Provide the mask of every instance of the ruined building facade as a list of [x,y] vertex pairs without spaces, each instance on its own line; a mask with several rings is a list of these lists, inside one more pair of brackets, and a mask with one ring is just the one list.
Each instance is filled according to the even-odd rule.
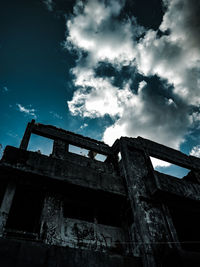
[[[33,120],[27,127],[19,149],[7,145],[0,163],[0,267],[21,267],[25,266],[44,267],[134,267],[182,266],[200,266],[200,159],[192,156],[188,156],[178,151],[142,138],[131,138],[123,137],[115,141],[112,147],[95,140],[51,126],[37,123]],[[150,156],[190,169],[189,174],[181,179],[164,174],[155,171],[150,160]],[[53,147],[52,152],[49,156],[27,150],[31,133],[53,139]],[[69,151],[70,145],[88,150],[88,156],[79,155]]]

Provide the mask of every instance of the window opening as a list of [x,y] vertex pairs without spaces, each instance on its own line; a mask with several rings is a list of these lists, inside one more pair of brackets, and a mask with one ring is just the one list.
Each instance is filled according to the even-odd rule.
[[122,222],[125,204],[125,200],[123,197],[115,196],[116,195],[101,192],[101,193],[93,190],[83,189],[80,191],[82,192],[72,189],[73,195],[66,193],[68,197],[64,200],[64,204],[63,209],[64,214],[63,214],[65,218],[72,218],[100,224],[113,226],[118,227],[122,227]]
[[88,157],[89,150],[79,147],[69,144],[69,152],[80,155],[86,157]]
[[102,154],[96,154],[95,159],[95,160],[103,162],[105,162],[105,161],[107,158],[108,157]]
[[169,163],[169,162],[158,159],[154,157],[150,157],[152,164],[155,170],[161,173],[162,173],[173,176],[178,178],[182,178],[187,175],[190,171],[189,169],[181,167],[177,165]]
[[35,134],[31,134],[30,141],[29,140],[28,150],[30,151],[37,152],[41,154],[47,155],[48,156],[52,153],[53,147],[53,140],[45,137],[40,136]]
[[69,144],[69,152],[76,154],[92,159],[94,159],[98,161],[104,162],[106,159],[108,157],[102,154],[97,153],[91,150],[86,149],[76,146]]
[[37,191],[36,189],[29,186],[23,186],[21,185],[17,187],[9,214],[7,222],[6,227],[9,230],[19,231],[31,233],[38,233],[40,224],[40,216],[42,207],[42,203],[43,199],[41,192]]
[[95,216],[93,207],[90,207],[88,203],[86,203],[75,201],[65,200],[64,205],[64,210],[63,208],[64,216],[64,217],[75,218],[75,219],[84,220],[90,222],[94,222],[94,216]]

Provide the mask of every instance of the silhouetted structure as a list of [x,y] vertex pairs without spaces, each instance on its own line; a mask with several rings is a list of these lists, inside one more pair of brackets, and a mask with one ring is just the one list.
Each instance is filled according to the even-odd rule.
[[[123,137],[116,141],[112,147],[101,142],[48,125],[38,124],[33,120],[27,127],[19,149],[7,145],[0,164],[1,183],[0,192],[0,267],[10,266],[73,267],[133,267],[176,266],[200,266],[200,184],[200,159],[192,156],[188,156],[178,151],[142,138],[131,138]],[[154,170],[151,162],[150,156],[190,169],[189,175],[181,179],[160,173]],[[52,139],[53,143],[52,155],[47,156],[37,152],[27,151],[29,140],[32,133]],[[84,156],[76,154],[79,148],[84,148],[88,153]]]

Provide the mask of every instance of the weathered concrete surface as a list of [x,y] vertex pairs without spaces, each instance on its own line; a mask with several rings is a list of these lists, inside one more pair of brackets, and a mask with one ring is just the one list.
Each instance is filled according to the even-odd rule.
[[[54,127],[54,126],[37,123],[33,120],[32,123],[27,126],[27,129],[25,133],[35,133],[35,134],[49,138],[55,140],[59,139],[67,143],[68,144],[70,144],[94,151],[101,154],[108,155],[112,155],[112,151],[110,147],[104,143],[87,137],[82,136],[78,134]],[[22,143],[27,143],[28,138],[29,138],[29,134],[25,135],[24,138],[26,140],[22,140]],[[21,149],[22,148],[26,149],[26,145],[23,148],[21,145]]]
[[12,203],[16,188],[16,185],[13,181],[9,182],[5,191],[5,193],[1,204],[0,211],[0,236],[2,236],[4,232],[5,227],[8,217],[9,213]]
[[[45,196],[39,226],[37,243],[29,240],[23,242],[0,239],[0,266],[29,266],[60,267],[65,266],[74,267],[85,266],[124,267],[140,266],[138,260],[132,256],[142,257],[143,267],[178,266],[200,266],[200,258],[198,253],[188,252],[194,250],[189,248],[187,252],[182,250],[178,237],[183,230],[182,223],[179,219],[181,212],[176,217],[173,212],[179,209],[183,199],[189,211],[194,202],[195,215],[191,218],[198,217],[200,198],[200,159],[186,155],[173,149],[142,138],[121,138],[111,147],[101,142],[48,125],[38,124],[33,121],[27,127],[21,145],[21,149],[7,147],[0,165],[1,173],[6,177],[17,182],[19,186],[25,184],[33,185],[40,189]],[[155,172],[150,160],[150,156],[173,163],[191,170],[190,175],[181,180]],[[31,133],[37,134],[54,140],[53,152],[49,157],[33,152],[26,151]],[[88,149],[91,155],[98,153],[108,156],[104,163],[68,152],[69,144]],[[7,207],[0,216],[3,220],[7,218],[12,200],[7,195],[6,200],[2,202],[2,207]],[[110,214],[115,221],[120,221],[120,225],[116,225],[110,218]],[[174,195],[179,203],[173,203]],[[121,153],[120,163],[117,154]],[[101,219],[108,215],[108,220]],[[195,227],[198,231],[198,220]],[[128,259],[126,255],[133,255]],[[187,234],[188,240],[191,236]],[[115,213],[118,207],[119,212]],[[7,200],[9,205],[5,205]]]
[[187,181],[188,180],[178,179],[178,178],[155,171],[154,173],[156,184],[156,191],[155,189],[153,193],[156,194],[157,192],[158,191],[170,194],[170,195],[173,194],[182,198],[190,199],[193,200],[200,201],[200,185],[196,183],[192,183]]
[[[134,255],[139,254],[143,259],[143,263],[144,267],[161,266],[157,264],[162,262],[162,256],[167,248],[170,244],[169,242],[171,241],[169,229],[167,229],[165,217],[163,215],[162,207],[160,203],[152,203],[151,198],[146,181],[149,176],[149,169],[151,169],[151,165],[150,160],[147,156],[143,150],[131,149],[131,140],[129,143],[127,139],[121,138],[120,141],[120,148],[122,156],[122,176],[124,176],[126,180],[129,198],[131,203],[134,221],[134,225],[133,229],[137,230],[137,236],[133,231],[132,235],[132,239],[133,245],[136,244],[133,250]],[[165,244],[160,246],[160,243]]]
[[108,254],[86,250],[73,249],[68,247],[62,248],[55,246],[49,246],[38,243],[18,241],[2,239],[0,237],[0,266],[3,267],[62,267],[123,267],[141,267],[140,259],[132,257],[125,257],[111,253]]
[[126,241],[124,231],[120,228],[87,222],[69,218],[65,218],[62,224],[61,232],[62,244],[69,247],[76,248],[88,249],[96,251],[109,252],[114,251],[118,254],[128,254],[126,247]]
[[[143,138],[139,137],[137,138],[132,138],[132,145],[140,143],[142,148],[146,151],[149,155],[168,162],[179,165],[180,166],[191,169],[192,168],[200,169],[200,159],[192,156],[189,156],[177,150],[171,148]],[[131,142],[131,139],[128,141]]]
[[125,189],[121,177],[117,175],[113,170],[113,168],[110,164],[94,160],[70,153],[65,157],[65,160],[55,158],[42,155],[36,152],[32,152],[19,149],[13,147],[7,146],[5,150],[3,158],[0,166],[5,166],[25,172],[41,175],[52,178],[62,181],[70,182],[70,183],[92,188],[116,193],[117,194],[125,195]]
[[52,194],[47,194],[44,203],[41,219],[41,224],[40,237],[46,244],[50,245],[54,245],[75,248],[91,250],[95,251],[108,252],[114,252],[118,254],[124,255],[128,255],[130,253],[129,248],[129,243],[127,243],[128,237],[124,230],[122,228],[111,226],[99,224],[95,221],[94,223],[76,219],[69,218],[65,218],[63,212],[63,197],[57,194],[51,193]]
[[43,209],[41,217],[41,227],[40,232],[41,240],[43,240],[46,244],[53,245],[62,245],[61,233],[62,219],[62,214],[61,203],[62,205],[61,199],[58,195],[54,194],[51,194],[47,193],[44,203]]

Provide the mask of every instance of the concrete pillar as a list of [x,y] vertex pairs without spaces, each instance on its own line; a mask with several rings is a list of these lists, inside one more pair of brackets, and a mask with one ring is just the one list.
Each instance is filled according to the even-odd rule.
[[45,197],[43,209],[41,219],[41,227],[40,234],[41,238],[46,244],[51,245],[60,245],[61,241],[61,232],[62,216],[61,199],[56,195],[51,193],[47,193],[46,197]]
[[134,221],[134,225],[132,225],[132,229],[137,229],[137,233],[132,233],[133,251],[139,251],[140,255],[143,259],[143,263],[145,267],[157,267],[162,261],[162,257],[169,245],[169,242],[172,241],[164,215],[162,208],[162,203],[156,202],[151,198],[149,187],[148,189],[149,181],[153,175],[153,169],[149,157],[139,144],[137,150],[133,145],[131,148],[131,142],[126,138],[120,138],[120,150],[122,158],[122,171],[121,175],[125,177],[125,181],[131,206]]
[[58,158],[63,159],[65,158],[65,154],[67,153],[69,145],[65,142],[61,140],[57,139],[59,140],[54,140],[53,149],[52,156]]
[[28,124],[25,131],[24,135],[21,142],[20,147],[22,149],[27,150],[27,149],[29,142],[33,126],[35,122],[35,120],[32,120],[30,124],[29,122]]
[[12,181],[8,183],[4,196],[2,202],[0,210],[0,236],[2,236],[4,231],[5,226],[8,218],[9,213],[12,203],[16,188],[16,186],[15,182]]

